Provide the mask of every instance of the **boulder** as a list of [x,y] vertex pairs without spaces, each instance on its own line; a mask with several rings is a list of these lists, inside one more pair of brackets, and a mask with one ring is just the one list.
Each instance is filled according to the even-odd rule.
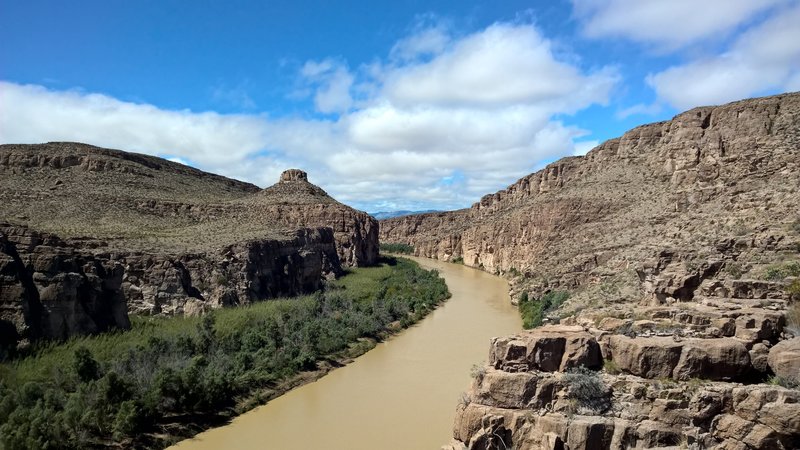
[[793,380],[800,380],[800,337],[796,337],[792,339],[781,341],[770,349],[768,357],[768,365],[777,376]]
[[480,400],[481,404],[502,408],[526,408],[534,397],[536,392],[538,378],[535,374],[527,372],[511,373],[488,368],[485,373],[477,379],[473,390],[476,397]]
[[769,348],[762,343],[756,343],[749,352],[751,364],[753,368],[757,371],[762,373],[766,373],[769,371],[768,360]]
[[747,348],[738,340],[730,338],[690,340],[683,346],[680,358],[673,371],[672,378],[679,380],[687,380],[691,378],[697,378],[718,380],[725,379],[736,379],[745,374],[750,368],[750,358]]
[[609,345],[612,358],[620,370],[646,378],[658,378],[671,377],[674,369],[680,359],[683,345],[676,342],[671,338],[662,337],[644,338],[631,338],[620,335],[610,336]]
[[575,367],[582,366],[595,369],[602,367],[602,360],[599,346],[594,336],[579,326],[550,325],[545,326],[510,337],[494,339],[491,347],[489,364],[495,368],[512,372],[516,371],[537,370],[545,372],[563,371]]

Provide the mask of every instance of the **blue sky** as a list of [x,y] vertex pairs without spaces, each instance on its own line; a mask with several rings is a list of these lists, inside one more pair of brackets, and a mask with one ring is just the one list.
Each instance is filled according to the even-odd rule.
[[666,119],[691,107],[800,89],[800,0],[684,0],[446,1],[340,2],[318,1],[270,2],[234,1],[0,1],[0,143],[70,140],[173,158],[199,168],[268,186],[287,167],[307,169],[311,180],[342,201],[368,211],[407,209],[450,209],[463,207],[560,157],[578,154],[639,124]]

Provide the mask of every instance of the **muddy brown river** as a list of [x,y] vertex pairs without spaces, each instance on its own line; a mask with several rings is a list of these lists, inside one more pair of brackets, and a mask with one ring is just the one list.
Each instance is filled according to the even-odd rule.
[[204,432],[170,448],[177,450],[265,449],[286,450],[373,450],[377,449],[406,450],[437,449],[451,439],[454,414],[460,395],[469,386],[471,366],[486,360],[491,337],[513,333],[522,329],[518,311],[510,304],[507,283],[499,277],[468,267],[420,258],[412,258],[425,268],[438,270],[445,279],[452,294],[451,298],[419,323],[382,343],[347,366],[335,370],[317,381],[298,388],[234,419],[230,424]]

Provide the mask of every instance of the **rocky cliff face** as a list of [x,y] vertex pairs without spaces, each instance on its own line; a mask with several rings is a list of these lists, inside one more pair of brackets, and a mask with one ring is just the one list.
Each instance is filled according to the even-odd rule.
[[301,170],[291,169],[283,173],[278,183],[265,189],[258,194],[244,198],[241,202],[250,221],[276,221],[285,227],[308,226],[327,226],[333,229],[339,257],[343,264],[350,266],[363,266],[375,264],[378,258],[378,222],[366,213],[348,207],[334,200],[323,190],[308,182],[307,174]]
[[697,108],[679,115],[670,121],[642,126],[599,146],[584,157],[564,158],[494,194],[487,195],[467,210],[409,216],[381,221],[381,241],[413,244],[416,254],[444,260],[462,258],[465,264],[495,272],[524,274],[514,284],[518,291],[524,288],[574,287],[591,279],[593,269],[631,264],[657,255],[663,249],[690,250],[686,256],[721,256],[717,244],[734,241],[731,251],[741,253],[788,250],[798,234],[792,229],[800,204],[798,195],[800,160],[799,94],[789,94],[734,103],[722,106]]
[[609,336],[598,330],[556,325],[492,341],[488,364],[477,372],[472,386],[458,407],[454,430],[455,439],[446,449],[654,449],[800,449],[800,390],[768,384],[741,384],[759,363],[749,357],[746,347],[734,337],[709,340]]
[[[798,390],[789,388],[800,383],[798,352],[800,329],[800,155],[800,94],[788,94],[690,110],[669,121],[642,126],[595,148],[584,157],[564,158],[461,211],[411,216],[381,221],[381,241],[412,244],[419,255],[456,261],[506,276],[511,281],[512,297],[538,299],[550,291],[569,291],[570,299],[557,309],[544,311],[544,324],[561,324],[494,341],[488,360],[458,410],[452,448],[486,449],[495,448],[651,448],[800,449],[800,424],[788,417],[798,417]],[[578,365],[587,370],[573,373]]]
[[130,326],[126,308],[125,298],[121,289],[124,270],[121,264],[112,260],[81,253],[54,235],[32,231],[24,227],[14,227],[0,222],[0,347],[13,346],[21,339],[54,338],[64,338],[77,333],[91,333]]
[[129,326],[128,314],[198,314],[211,308],[243,304],[258,300],[312,292],[319,289],[323,280],[341,274],[342,265],[370,265],[378,260],[378,225],[373,218],[333,200],[323,190],[308,182],[306,173],[295,169],[286,171],[276,185],[266,189],[200,171],[162,159],[70,143],[53,143],[40,145],[0,145],[0,219],[0,259],[0,335],[4,347],[40,338],[57,338]]

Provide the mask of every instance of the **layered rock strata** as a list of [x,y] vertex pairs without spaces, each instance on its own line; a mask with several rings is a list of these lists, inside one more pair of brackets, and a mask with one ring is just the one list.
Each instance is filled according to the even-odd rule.
[[[591,150],[586,156],[564,158],[494,194],[487,195],[467,209],[450,212],[413,215],[381,221],[380,242],[411,244],[416,255],[455,261],[511,277],[514,295],[524,290],[538,292],[559,288],[571,289],[638,266],[664,252],[670,252],[673,264],[665,275],[684,285],[685,296],[698,287],[704,276],[698,269],[700,264],[737,265],[755,275],[755,265],[772,263],[775,255],[796,250],[800,204],[800,116],[800,94],[788,94],[690,110],[669,121],[640,126]],[[638,285],[632,270],[626,281]],[[663,271],[665,267],[654,266],[650,273]]]
[[[457,409],[453,441],[446,449],[645,449],[656,448],[739,449],[794,449],[800,447],[800,391],[775,385],[742,384],[750,371],[758,371],[743,344],[734,338],[701,341],[697,340],[675,341],[670,338],[633,338],[608,334],[605,330],[556,325],[493,340],[487,365],[478,371],[470,389]],[[589,370],[569,371],[578,366]],[[679,383],[691,376],[692,383]]]
[[0,331],[4,347],[41,338],[59,338],[129,326],[128,314],[196,315],[211,308],[243,304],[258,300],[314,292],[324,280],[342,273],[342,267],[374,264],[378,257],[378,224],[372,217],[333,200],[321,189],[308,182],[306,173],[296,169],[287,170],[276,185],[263,189],[157,158],[69,143],[55,143],[39,145],[0,145],[0,219],[0,247]]

